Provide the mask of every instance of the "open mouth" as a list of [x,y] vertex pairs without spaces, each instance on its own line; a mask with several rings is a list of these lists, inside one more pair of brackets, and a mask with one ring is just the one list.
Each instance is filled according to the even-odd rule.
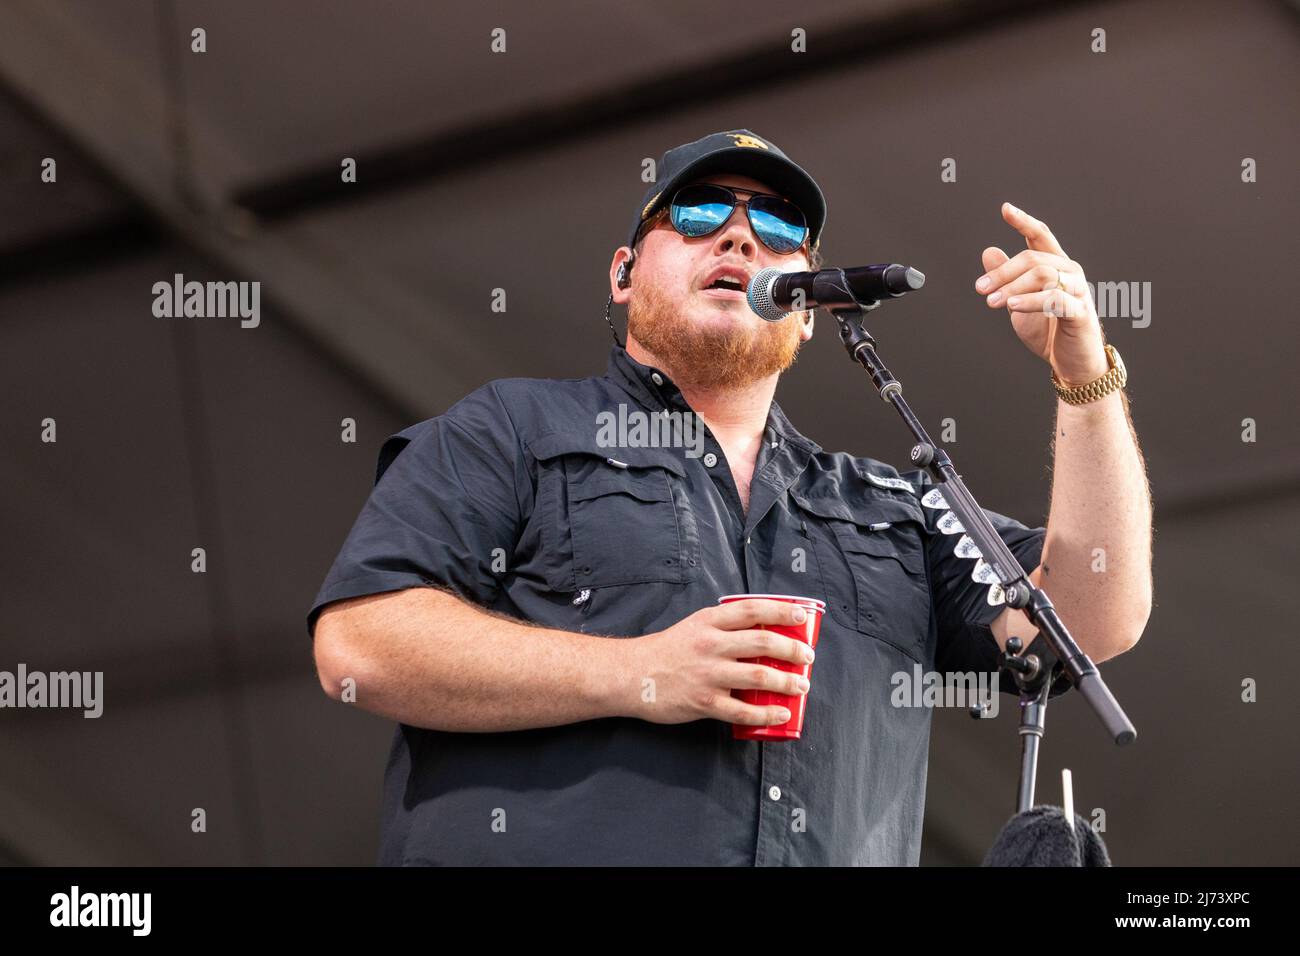
[[719,278],[706,287],[701,291],[715,296],[734,297],[743,297],[746,291],[744,285],[736,278],[723,276]]

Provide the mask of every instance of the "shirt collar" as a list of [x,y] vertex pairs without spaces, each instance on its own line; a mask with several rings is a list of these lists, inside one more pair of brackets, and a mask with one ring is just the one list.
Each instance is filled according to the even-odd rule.
[[[624,346],[616,345],[611,347],[606,375],[646,407],[655,412],[665,409],[690,410],[682,394],[665,371],[639,362],[631,357]],[[770,407],[764,434],[764,454],[788,444],[814,454],[821,450],[821,446],[799,433],[774,399]]]
[[642,364],[631,357],[623,346],[616,345],[611,348],[607,371],[607,376],[649,409],[657,413],[665,408],[683,410],[689,408],[680,391],[667,374],[660,369]]

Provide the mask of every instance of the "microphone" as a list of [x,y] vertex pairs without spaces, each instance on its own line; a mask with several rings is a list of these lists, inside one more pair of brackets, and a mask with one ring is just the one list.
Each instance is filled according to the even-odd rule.
[[924,285],[925,277],[919,270],[898,264],[877,264],[862,267],[825,269],[815,272],[784,272],[776,268],[763,269],[754,276],[748,287],[747,300],[753,311],[767,321],[780,321],[790,312],[822,307],[832,308],[844,306],[868,307],[885,297],[898,297],[908,292],[918,290]]

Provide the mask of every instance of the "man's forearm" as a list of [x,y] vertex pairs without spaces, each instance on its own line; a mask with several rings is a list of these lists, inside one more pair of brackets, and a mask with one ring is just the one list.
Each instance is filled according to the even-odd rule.
[[447,731],[505,731],[557,725],[621,714],[613,702],[619,698],[627,640],[536,627],[490,613],[434,588],[417,588],[341,602],[326,609],[316,624],[316,661],[323,689],[333,698],[347,700],[345,680],[352,678],[357,707],[409,725]]
[[1126,396],[1120,391],[1088,404],[1074,407],[1058,400],[1054,440],[1053,486],[1045,544],[1036,581],[1045,588],[1080,647],[1094,660],[1105,660],[1125,651],[1139,639],[1149,616],[1152,601],[1151,556],[1152,508],[1144,461],[1128,413]]

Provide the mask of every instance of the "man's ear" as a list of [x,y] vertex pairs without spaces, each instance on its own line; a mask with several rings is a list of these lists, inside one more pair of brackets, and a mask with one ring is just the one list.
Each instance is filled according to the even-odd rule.
[[627,291],[630,287],[632,279],[632,271],[636,258],[636,252],[629,247],[623,246],[617,250],[611,263],[610,272],[611,289],[614,301],[625,305],[630,299],[631,292]]
[[815,310],[810,309],[803,313],[803,318],[801,323],[800,332],[801,341],[808,342],[813,337],[814,327]]

